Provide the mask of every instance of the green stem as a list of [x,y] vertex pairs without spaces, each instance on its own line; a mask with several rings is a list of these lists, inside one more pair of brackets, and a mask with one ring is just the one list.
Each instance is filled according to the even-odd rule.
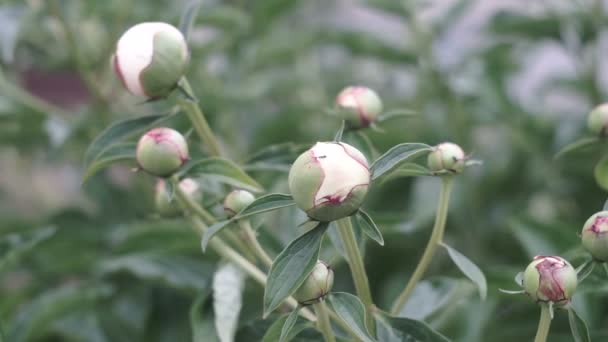
[[373,303],[367,275],[365,270],[363,260],[354,233],[350,217],[346,217],[337,221],[338,230],[346,253],[348,257],[348,262],[352,274],[353,280],[358,297],[360,298],[367,310],[368,314],[366,315],[368,328],[372,331],[374,330],[373,318],[371,314],[371,310],[373,307]]
[[320,301],[320,302],[313,304],[313,307],[318,319],[317,320],[317,326],[319,330],[323,335],[326,342],[335,342],[336,340],[329,320],[328,311],[326,305],[324,301]]
[[536,335],[534,342],[546,342],[551,322],[551,308],[546,304],[541,304],[541,313],[538,327]]
[[426,271],[437,249],[442,241],[445,229],[445,225],[448,211],[450,194],[453,186],[453,176],[442,176],[442,185],[433,229],[429,241],[421,258],[414,272],[409,280],[407,285],[394,304],[391,313],[397,316],[402,310],[417,284],[421,279]]
[[[219,143],[208,123],[196,100],[183,97],[178,99],[178,103],[186,113],[200,138],[206,146],[211,156],[217,157],[222,155]],[[193,96],[192,88],[186,78],[184,77],[180,83],[180,85],[184,91],[191,96]]]
[[259,242],[257,238],[256,233],[251,226],[249,219],[243,219],[238,221],[239,226],[240,226],[244,233],[245,237],[251,248],[259,259],[267,266],[270,268],[272,266],[273,262],[272,258],[268,255]]

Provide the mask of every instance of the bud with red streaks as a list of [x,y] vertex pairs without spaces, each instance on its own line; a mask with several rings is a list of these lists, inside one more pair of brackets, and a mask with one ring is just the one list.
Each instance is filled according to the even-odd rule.
[[189,158],[188,146],[185,139],[182,134],[170,128],[154,128],[143,135],[138,142],[136,152],[137,161],[141,169],[153,175],[160,177],[168,177],[178,170],[181,166],[187,162]]
[[577,286],[577,274],[575,269],[564,259],[558,256],[536,256],[533,262],[529,264],[524,273],[523,285],[526,292],[535,302],[553,302],[556,306],[561,307],[568,304],[574,293]]
[[364,128],[375,122],[382,111],[383,105],[381,100],[375,91],[369,88],[361,86],[349,86],[341,91],[336,98],[336,110],[340,118],[346,121],[347,125],[351,128]]
[[591,216],[584,224],[581,235],[583,247],[591,254],[594,259],[604,262],[608,262],[608,211],[601,211]]

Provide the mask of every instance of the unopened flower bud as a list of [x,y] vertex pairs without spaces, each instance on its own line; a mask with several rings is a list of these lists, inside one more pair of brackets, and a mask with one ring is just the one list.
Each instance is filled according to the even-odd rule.
[[305,305],[313,304],[319,301],[330,292],[333,285],[334,277],[334,273],[330,266],[319,260],[314,267],[310,274],[304,282],[293,295],[293,296],[300,304]]
[[608,103],[602,104],[596,107],[590,112],[588,116],[587,123],[588,128],[593,134],[602,135],[602,136],[606,135],[608,126]]
[[[164,217],[173,217],[177,216],[181,213],[181,209],[177,200],[174,198],[170,201],[170,195],[167,191],[165,180],[159,179],[156,185],[155,194],[155,202],[156,208],[159,214]],[[182,191],[194,201],[199,202],[202,200],[202,192],[198,183],[190,178],[185,178],[179,182],[179,186]]]
[[135,95],[151,98],[157,98],[166,96],[174,89],[184,73],[188,62],[189,55],[186,40],[180,31],[172,25],[161,22],[146,22],[135,25],[125,32],[118,41],[116,50],[113,60],[113,65],[117,75],[129,92]]
[[336,107],[339,117],[346,121],[349,127],[354,128],[363,128],[367,127],[376,120],[381,113],[383,108],[382,102],[376,92],[369,88],[360,86],[351,86],[342,90],[336,97]]
[[160,177],[167,177],[171,175],[176,171],[189,159],[188,146],[184,137],[178,132],[169,128],[155,128],[144,134],[140,139],[137,145],[136,155],[138,163],[141,169],[153,175]]
[[601,211],[591,216],[585,223],[583,227],[581,237],[584,248],[591,254],[594,259],[604,262],[608,262],[608,211]]
[[360,208],[367,193],[370,181],[370,172],[366,158],[359,150],[345,143],[329,142],[319,142],[310,149],[299,156],[292,166],[289,173],[289,187],[292,195],[298,207],[306,212],[310,218],[323,222],[333,221],[353,214]]
[[560,307],[568,304],[574,293],[577,286],[577,274],[575,269],[564,259],[558,256],[536,256],[533,262],[529,264],[524,273],[523,285],[526,293],[536,302],[551,302]]
[[229,218],[233,217],[254,201],[255,199],[254,195],[247,191],[243,190],[234,190],[227,195],[224,201],[224,209],[226,213]]
[[447,171],[453,173],[460,173],[464,170],[466,158],[464,151],[457,144],[446,142],[433,147],[433,151],[428,156],[427,160],[429,169],[434,172]]

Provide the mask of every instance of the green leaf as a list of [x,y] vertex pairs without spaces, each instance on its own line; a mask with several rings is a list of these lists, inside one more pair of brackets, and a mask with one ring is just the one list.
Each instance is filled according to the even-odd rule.
[[596,263],[593,259],[589,259],[581,265],[576,269],[578,282],[580,284],[587,276],[591,274],[593,270]]
[[602,208],[602,211],[608,211],[608,200],[606,200]]
[[214,224],[206,230],[201,241],[201,247],[204,253],[209,241],[217,233],[230,224],[240,219],[254,215],[295,205],[295,203],[290,195],[282,194],[269,194],[258,198],[246,207],[239,213],[229,220],[222,221]]
[[300,308],[299,306],[291,312],[285,321],[281,329],[281,333],[279,338],[279,342],[285,342],[289,339],[288,338],[290,332],[294,326],[298,318],[298,312]]
[[603,158],[603,159],[599,161],[596,165],[594,169],[594,176],[597,183],[602,189],[608,191],[608,158]]
[[345,129],[345,120],[342,120],[341,123],[341,125],[339,129],[336,133],[334,137],[334,141],[336,142],[340,142],[342,141],[342,137]]
[[201,4],[201,0],[194,0],[187,3],[183,11],[181,16],[179,25],[179,29],[182,33],[187,41],[188,41],[191,31],[195,21],[200,9]]
[[214,318],[216,330],[221,341],[233,341],[238,326],[239,316],[242,306],[245,275],[239,267],[232,263],[227,263],[220,266],[213,276],[213,296]]
[[376,323],[378,339],[383,342],[407,342],[411,341],[426,342],[450,342],[449,339],[433,329],[424,322],[407,318],[393,317],[381,312],[375,312],[374,316]]
[[608,263],[604,263],[602,264],[607,276],[608,276]]
[[399,178],[407,177],[424,176],[430,176],[434,174],[427,168],[421,165],[414,163],[405,163],[390,173],[382,179],[382,182]]
[[573,307],[569,307],[568,312],[569,322],[573,338],[575,342],[589,342],[591,341],[587,325],[585,321],[579,316]]
[[428,145],[420,143],[404,143],[395,146],[377,159],[371,166],[372,180],[374,180],[389,172],[401,164],[415,159],[431,151],[432,147]]
[[20,259],[29,253],[35,251],[35,247],[39,245],[42,242],[50,238],[55,234],[56,230],[53,226],[36,230],[29,234],[13,234],[7,235],[4,239],[0,241],[0,274],[1,274],[17,263],[18,263]]
[[145,130],[153,125],[158,123],[171,117],[171,115],[163,114],[158,114],[126,119],[113,124],[99,134],[89,146],[85,153],[84,160],[85,169],[88,169],[90,164],[106,149],[123,139],[129,137]]
[[220,342],[213,321],[212,309],[205,307],[211,293],[210,289],[206,289],[197,296],[190,309],[190,323],[192,331],[192,342]]
[[180,177],[197,177],[202,176],[227,184],[250,191],[255,192],[263,191],[263,187],[259,184],[246,173],[236,164],[230,160],[214,157],[212,158],[206,158],[189,162],[180,172]]
[[602,141],[599,137],[585,137],[587,138],[582,138],[574,142],[569,144],[562,148],[559,152],[555,154],[554,158],[557,159],[562,157],[573,152],[589,147]]
[[314,228],[291,242],[275,259],[270,269],[264,295],[264,316],[266,316],[282,303],[285,299],[298,289],[312,270],[318,259],[322,239],[324,234],[328,227],[328,223],[322,222]]
[[98,155],[91,163],[85,171],[82,180],[83,184],[91,177],[101,170],[117,162],[130,161],[136,161],[136,143],[117,143],[117,144],[110,146]]
[[246,162],[245,170],[276,171],[287,172],[298,156],[309,148],[310,144],[296,144],[289,142],[290,143],[285,143],[268,146],[253,154]]
[[498,290],[503,293],[511,295],[520,294],[525,294],[525,290],[508,290],[499,288]]
[[479,290],[480,298],[485,299],[487,295],[487,283],[484,275],[480,269],[472,262],[465,256],[451,247],[446,244],[442,242],[441,244],[448,252],[452,260],[457,266],[472,282],[476,284]]
[[[294,322],[292,326],[284,337],[284,341],[289,341],[296,337],[299,333],[308,328],[312,328],[313,326],[311,322],[305,322],[298,319],[299,315],[293,313],[298,311],[299,309],[295,309],[289,314],[284,315],[277,319],[268,329],[263,337],[262,342],[274,342],[281,341],[281,335],[288,322],[287,321],[293,318]],[[295,319],[292,317],[295,316]]]
[[355,216],[351,218],[355,226],[362,230],[367,236],[375,241],[382,246],[384,245],[384,240],[382,234],[370,216],[364,211],[360,209]]
[[393,110],[380,114],[376,122],[380,123],[393,119],[397,118],[410,117],[419,115],[419,113],[413,110],[407,109],[395,109],[397,110]]
[[349,327],[356,335],[361,340],[364,342],[371,342],[375,341],[368,331],[365,322],[366,311],[362,302],[355,296],[348,293],[340,292],[332,293],[327,297],[333,308],[336,313]]

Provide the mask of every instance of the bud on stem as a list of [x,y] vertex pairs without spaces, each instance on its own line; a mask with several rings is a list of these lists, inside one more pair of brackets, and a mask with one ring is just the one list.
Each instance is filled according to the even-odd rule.
[[432,152],[428,156],[428,166],[431,171],[436,172],[444,172],[446,171],[455,174],[461,173],[465,167],[466,156],[462,149],[456,144],[445,142],[434,147]]
[[336,110],[340,118],[344,120],[350,128],[358,129],[367,127],[377,120],[382,111],[383,107],[382,102],[376,92],[369,88],[360,86],[351,86],[342,90],[336,97]]
[[556,307],[562,307],[568,304],[577,286],[577,274],[575,269],[564,259],[558,256],[537,256],[532,263],[529,264],[524,273],[523,285],[526,292],[535,302],[553,302]]
[[156,128],[149,131],[142,136],[138,142],[136,150],[136,155],[137,161],[141,169],[153,175],[160,177],[166,177],[170,176],[189,160],[188,146],[184,137],[178,132],[170,128]]
[[584,224],[581,235],[583,247],[591,254],[594,259],[603,262],[608,262],[608,211],[601,211],[591,216]]
[[314,267],[312,271],[304,282],[294,294],[293,297],[302,305],[310,305],[318,302],[330,292],[333,285],[334,277],[333,271],[329,265],[319,260]]

